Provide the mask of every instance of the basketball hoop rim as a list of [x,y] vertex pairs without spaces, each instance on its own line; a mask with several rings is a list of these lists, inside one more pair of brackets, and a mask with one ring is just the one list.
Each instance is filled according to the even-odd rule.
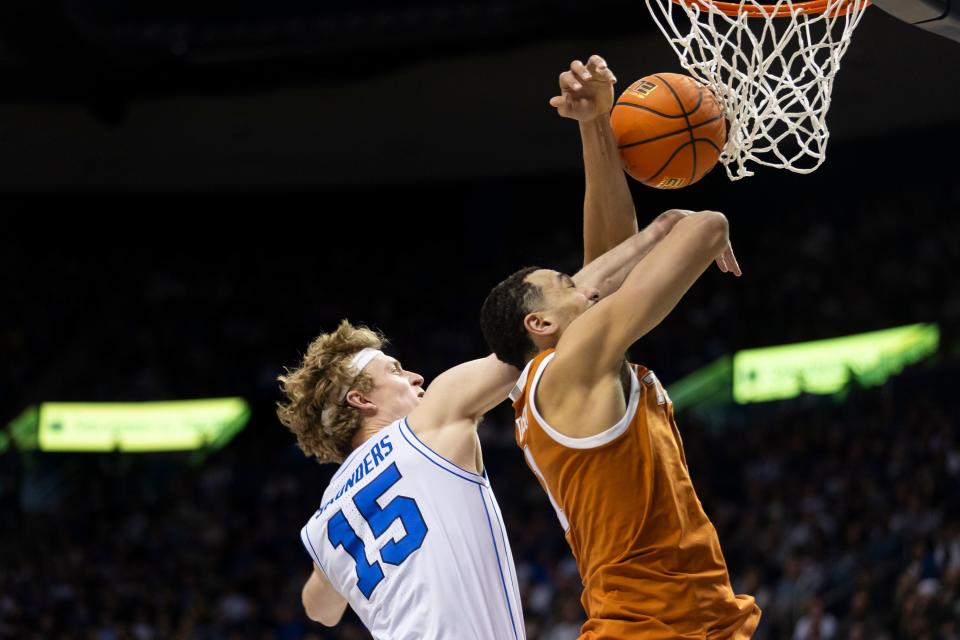
[[[838,4],[837,0],[810,0],[803,2],[792,2],[788,0],[766,9],[763,5],[740,3],[709,0],[671,0],[674,4],[685,5],[697,5],[708,11],[712,7],[728,16],[735,16],[745,15],[749,18],[784,18],[791,17],[798,11],[809,15],[825,13],[831,5],[839,5],[831,12],[831,16],[840,16],[845,15],[851,11],[855,4],[855,0],[842,0]],[[863,6],[868,6],[872,3],[867,0]]]

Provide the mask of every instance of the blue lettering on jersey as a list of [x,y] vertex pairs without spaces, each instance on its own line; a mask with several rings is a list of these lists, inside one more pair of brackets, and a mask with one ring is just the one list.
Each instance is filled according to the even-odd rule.
[[[401,538],[388,540],[379,550],[381,561],[393,565],[400,565],[413,553],[421,547],[428,532],[428,528],[415,500],[407,496],[397,495],[384,507],[377,501],[402,478],[395,462],[393,463],[354,496],[353,501],[374,536],[378,538],[386,533],[394,522],[399,520],[405,532]],[[379,562],[370,563],[367,559],[367,550],[362,540],[350,525],[342,510],[335,513],[329,521],[327,532],[329,540],[334,549],[341,547],[354,559],[358,590],[368,599],[384,577],[384,572]]]
[[314,517],[318,517],[330,506],[338,500],[356,484],[359,484],[364,477],[371,474],[394,450],[389,435],[385,435],[378,443],[374,444],[371,450],[357,465],[348,476],[344,484],[340,487],[335,496],[317,510]]

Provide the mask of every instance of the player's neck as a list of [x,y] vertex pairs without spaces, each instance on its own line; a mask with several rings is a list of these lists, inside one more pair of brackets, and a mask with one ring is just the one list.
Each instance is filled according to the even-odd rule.
[[363,445],[369,439],[375,435],[384,428],[396,421],[394,419],[377,415],[363,420],[360,427],[354,435],[351,442],[353,450]]
[[555,348],[559,340],[553,336],[547,337],[536,337],[532,338],[535,348],[533,352],[526,354],[528,355],[527,362],[532,360],[545,351],[549,349]]

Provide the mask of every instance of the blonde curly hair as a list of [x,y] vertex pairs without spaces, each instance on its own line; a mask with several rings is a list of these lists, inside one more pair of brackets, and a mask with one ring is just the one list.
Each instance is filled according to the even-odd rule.
[[[365,348],[380,349],[387,340],[379,333],[365,326],[355,326],[343,319],[335,331],[320,335],[311,342],[299,366],[277,377],[287,401],[277,403],[277,417],[296,437],[299,448],[308,456],[316,458],[320,463],[340,463],[349,455],[353,436],[360,426],[360,410],[342,401],[339,396],[343,388],[347,387],[363,392],[370,392],[374,386],[373,378],[363,372],[355,378],[351,363],[353,355]],[[326,408],[327,420],[322,419]]]

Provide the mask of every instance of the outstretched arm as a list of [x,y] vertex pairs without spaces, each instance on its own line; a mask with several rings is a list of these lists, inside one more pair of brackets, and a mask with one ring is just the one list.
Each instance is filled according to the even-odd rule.
[[613,105],[615,76],[602,57],[593,54],[584,65],[579,59],[572,62],[569,69],[560,74],[559,80],[561,95],[553,97],[549,102],[561,116],[578,121],[582,141],[585,181],[583,229],[584,241],[584,265],[589,265],[592,261],[638,232],[636,213],[610,123],[610,113]]
[[[594,288],[598,290],[600,300],[617,290],[634,267],[639,262],[661,241],[665,238],[679,221],[693,212],[673,209],[661,214],[649,225],[587,265],[572,277],[574,281],[580,288]],[[737,276],[741,275],[740,269],[729,243],[723,254],[717,257],[715,262],[722,272],[731,272]]]
[[574,282],[581,288],[598,289],[600,300],[618,289],[634,266],[648,254],[670,231],[677,221],[689,213],[677,210],[670,210],[663,213],[644,229],[631,236],[589,263],[573,276]]
[[516,368],[497,359],[492,353],[487,357],[466,362],[445,371],[430,383],[422,400],[410,415],[410,423],[419,429],[430,430],[466,420],[473,425],[487,412],[505,399],[520,373]]
[[633,268],[619,289],[577,318],[564,333],[557,347],[557,356],[551,367],[554,380],[563,376],[565,385],[589,386],[598,378],[618,375],[626,349],[663,320],[712,261],[720,259],[726,265],[726,256],[733,260],[728,238],[728,224],[726,218],[718,212],[705,211],[683,217],[666,237],[654,247],[643,261]]

